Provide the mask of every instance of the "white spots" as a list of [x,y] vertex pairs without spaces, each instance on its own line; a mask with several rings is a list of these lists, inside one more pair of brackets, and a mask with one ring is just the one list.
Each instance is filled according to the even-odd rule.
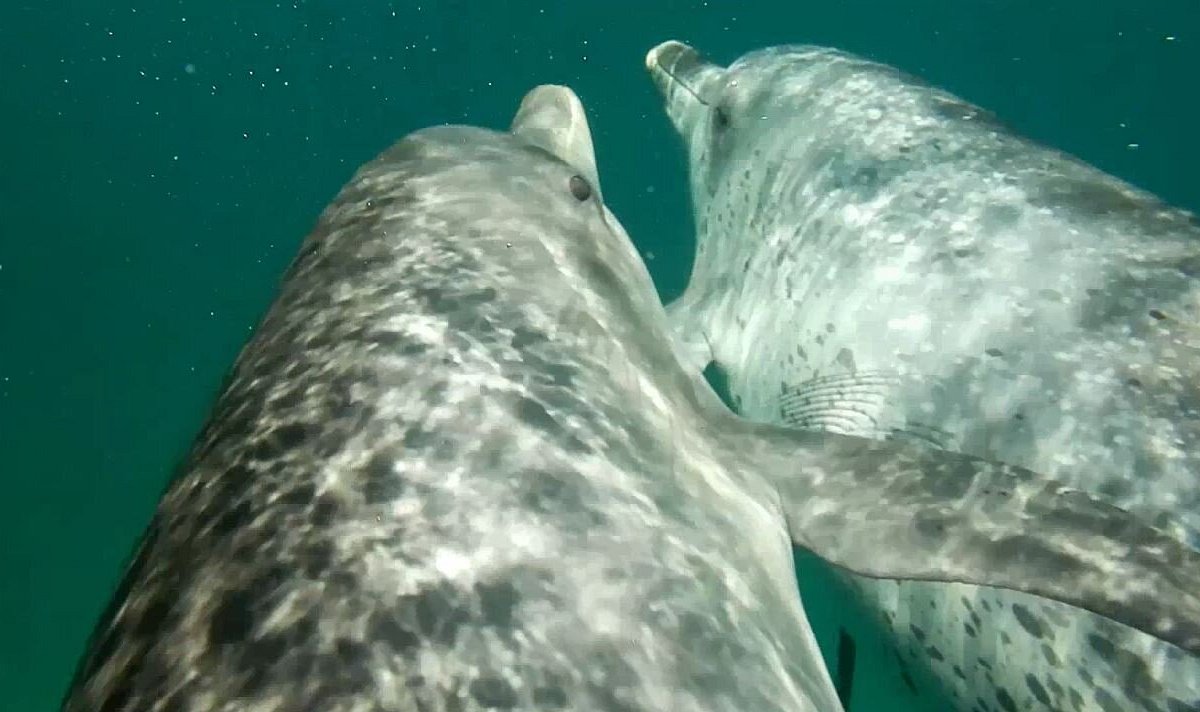
[[900,282],[909,279],[911,274],[906,265],[891,263],[878,265],[873,271],[873,277],[880,282],[885,283],[891,283]]
[[1170,460],[1181,460],[1187,457],[1188,453],[1180,447],[1177,439],[1169,438],[1168,434],[1173,432],[1172,424],[1168,422],[1163,422],[1163,429],[1148,436],[1150,449],[1159,457]]
[[457,580],[471,570],[473,566],[471,559],[458,552],[448,549],[440,549],[434,553],[433,562],[434,567],[441,576],[451,580]]
[[392,514],[394,518],[401,519],[418,515],[422,508],[421,501],[415,498],[404,497],[394,501],[392,505]]
[[409,335],[425,343],[434,344],[441,343],[444,339],[446,325],[444,321],[429,316],[414,314],[396,318],[397,324],[403,326]]
[[[1074,455],[1067,451],[1058,451],[1050,454],[1049,459],[1053,464],[1056,469],[1061,468],[1065,469],[1074,467],[1078,464],[1078,459]],[[1074,430],[1075,419],[1064,417],[1061,429],[1062,433],[1068,433]]]
[[861,206],[853,204],[848,204],[842,208],[841,217],[846,224],[853,227],[861,227],[866,225],[869,220],[869,215]]
[[191,63],[184,64],[183,70],[186,74],[190,75],[194,75],[197,70],[195,64]]
[[913,334],[922,334],[928,332],[931,325],[931,321],[928,314],[923,312],[916,312],[906,315],[892,318],[887,321],[887,329],[894,331],[898,331],[909,332]]

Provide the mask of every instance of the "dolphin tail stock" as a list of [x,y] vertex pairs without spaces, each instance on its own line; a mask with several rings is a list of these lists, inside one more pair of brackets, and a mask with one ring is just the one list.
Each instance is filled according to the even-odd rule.
[[1200,655],[1200,553],[1175,535],[1153,527],[1142,518],[1026,469],[901,441],[882,441],[831,433],[816,433],[740,421],[740,425],[718,427],[727,450],[736,451],[746,476],[764,476],[774,488],[793,543],[839,568],[870,578],[964,583],[1020,591],[1082,608],[1172,644],[1193,655]]

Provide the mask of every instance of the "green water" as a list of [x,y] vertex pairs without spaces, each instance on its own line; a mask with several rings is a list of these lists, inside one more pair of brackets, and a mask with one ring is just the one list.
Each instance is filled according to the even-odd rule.
[[[522,93],[535,83],[567,83],[578,91],[591,113],[606,198],[643,251],[666,300],[680,293],[688,272],[692,243],[682,154],[641,66],[646,49],[666,38],[684,39],[724,63],[753,48],[787,42],[828,43],[892,63],[989,107],[1016,128],[1192,209],[1200,208],[1197,72],[1200,67],[1200,6],[1195,1],[1019,0],[876,2],[380,2],[134,2],[0,2],[0,467],[0,710],[55,709],[83,644],[170,471],[199,426],[221,376],[271,297],[278,277],[321,208],[357,166],[410,130],[445,121],[505,127]],[[879,644],[863,634],[855,709],[913,710],[935,704],[910,698]],[[839,619],[861,628],[856,611],[823,571],[804,560],[806,604],[822,643],[834,640]]]

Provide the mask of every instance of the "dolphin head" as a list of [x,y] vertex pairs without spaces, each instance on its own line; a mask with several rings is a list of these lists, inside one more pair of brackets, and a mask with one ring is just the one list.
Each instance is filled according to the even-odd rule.
[[829,100],[821,85],[822,74],[845,58],[836,50],[805,45],[772,47],[748,53],[726,67],[711,62],[687,44],[672,40],[650,49],[645,61],[649,74],[662,95],[667,115],[683,141],[688,155],[689,179],[696,226],[696,256],[686,293],[673,307],[672,323],[691,354],[690,362],[704,361],[706,349],[721,353],[723,341],[737,331],[732,310],[739,290],[728,289],[729,279],[739,280],[747,260],[743,252],[779,229],[780,205],[792,200],[797,184],[789,171],[794,155],[822,137],[818,123],[810,121],[812,106]]
[[[407,284],[406,271],[416,253],[429,270],[452,270],[507,295],[526,310],[537,310],[572,331],[579,327],[566,321],[595,321],[626,343],[651,343],[654,329],[665,329],[665,313],[643,261],[619,221],[603,202],[589,125],[578,97],[565,86],[540,86],[525,94],[507,132],[451,124],[414,131],[359,170],[309,239],[292,268],[289,287],[309,293],[330,292],[346,281]],[[661,317],[663,327],[646,324]]]
[[718,112],[726,86],[725,69],[706,60],[693,48],[681,42],[671,40],[656,46],[646,55],[646,66],[656,87],[663,96],[668,116],[678,132],[688,144],[714,131],[715,125],[727,117]]
[[806,108],[821,101],[820,82],[823,71],[834,64],[852,60],[850,56],[837,50],[807,45],[784,45],[747,53],[726,68],[704,58],[697,50],[682,42],[671,40],[662,43],[650,50],[645,61],[648,72],[663,97],[666,113],[688,148],[694,190],[709,194],[718,189],[716,175],[727,171],[729,161],[749,160],[757,152],[776,151],[783,147],[762,145],[764,137],[770,137],[778,124],[802,120]]
[[531,144],[544,149],[577,170],[588,182],[598,198],[602,199],[598,172],[590,128],[581,102],[575,93],[567,87],[552,85],[543,85],[534,88],[524,97],[512,122],[510,132]]
[[[623,227],[603,202],[590,128],[582,104],[573,91],[565,86],[541,85],[526,93],[507,132],[460,125],[443,125],[414,131],[361,169],[345,190],[372,196],[359,202],[344,200],[338,218],[383,220],[398,225],[401,217],[418,213],[436,218],[439,231],[426,239],[469,245],[472,251],[496,264],[506,264],[530,274],[546,272],[548,282],[556,281],[548,275],[585,269],[582,265],[600,261],[615,268],[621,281],[649,282],[649,275]],[[337,231],[319,230],[309,239],[323,243],[302,248],[299,261],[315,252],[328,256],[342,248],[361,251],[365,241],[388,244],[397,240],[396,230],[358,231],[352,244]]]

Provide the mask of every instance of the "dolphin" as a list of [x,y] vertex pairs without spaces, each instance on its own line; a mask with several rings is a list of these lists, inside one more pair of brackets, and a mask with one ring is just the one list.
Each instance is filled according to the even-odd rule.
[[[697,240],[694,269],[683,295],[667,307],[685,360],[724,376],[737,413],[756,421],[891,440],[905,439],[1025,467],[1106,498],[1195,545],[1200,517],[1200,226],[1195,217],[1065,154],[1020,137],[983,109],[892,68],[836,49],[804,45],[763,48],[721,68],[682,42],[668,41],[650,50],[645,64],[687,149]],[[905,659],[930,668],[960,710],[1111,710],[1156,712],[1200,709],[1200,659],[1093,616],[1018,594],[966,586],[850,579],[890,630]]]
[[82,665],[65,710],[441,711],[494,709],[713,712],[841,709],[796,592],[793,545],[866,575],[967,581],[1012,587],[1095,610],[1191,650],[1200,649],[1200,554],[1117,508],[1019,469],[917,445],[811,433],[739,420],[681,362],[649,274],[615,215],[600,200],[595,159],[580,100],[565,87],[542,86],[527,94],[508,132],[444,125],[414,132],[358,170],[323,213],[284,276],[275,299],[240,355],[178,476],[167,488]]

